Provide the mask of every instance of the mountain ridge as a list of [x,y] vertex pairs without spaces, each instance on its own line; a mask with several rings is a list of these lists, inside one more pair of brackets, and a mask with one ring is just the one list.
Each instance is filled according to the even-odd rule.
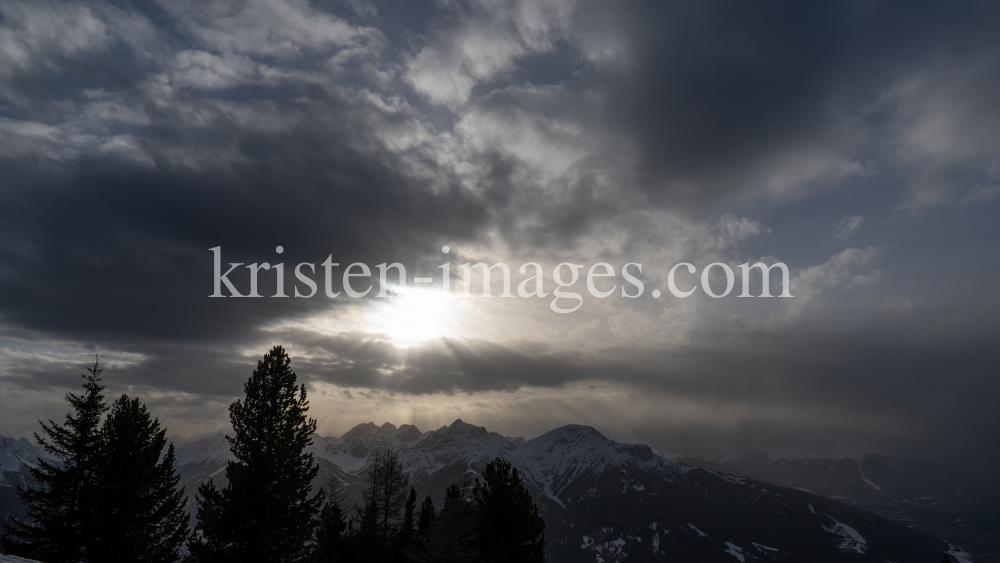
[[[412,425],[362,423],[338,437],[315,436],[310,449],[321,468],[313,487],[337,487],[345,493],[349,504],[359,498],[367,470],[367,458],[376,447],[396,448],[407,474],[421,497],[430,496],[440,505],[445,488],[454,482],[469,487],[477,474],[495,457],[507,458],[519,471],[547,523],[548,553],[552,561],[571,563],[688,560],[708,561],[917,561],[938,562],[948,546],[938,539],[867,512],[812,494],[685,463],[656,454],[648,445],[618,443],[587,425],[562,425],[531,440],[506,436],[460,420],[425,433]],[[178,470],[190,500],[199,484],[211,480],[223,487],[226,463],[232,458],[223,431],[177,447]]]

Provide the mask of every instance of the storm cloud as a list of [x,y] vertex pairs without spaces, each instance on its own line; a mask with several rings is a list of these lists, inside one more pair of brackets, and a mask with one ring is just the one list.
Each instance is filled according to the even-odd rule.
[[[515,0],[497,1],[231,0],[150,3],[1,0],[0,16],[0,424],[5,434],[27,435],[39,416],[59,416],[62,395],[94,354],[101,356],[112,389],[140,393],[169,425],[191,433],[217,428],[257,358],[276,342],[290,349],[297,372],[316,392],[330,431],[350,428],[366,411],[450,422],[454,409],[478,412],[501,431],[526,434],[550,423],[589,422],[665,450],[686,448],[707,436],[775,425],[803,440],[835,440],[998,468],[998,268],[1000,155],[1000,7],[985,2],[754,4]],[[402,263],[412,275],[435,275],[439,264],[539,262],[549,274],[557,263],[643,263],[641,298],[589,299],[575,314],[554,315],[547,299],[462,299],[432,338],[406,342],[384,324],[400,304],[392,297],[211,299],[213,247],[221,247],[225,263],[285,262],[288,293],[295,263]],[[666,272],[682,260],[696,265],[786,262],[791,270],[793,299],[673,298],[667,291]],[[273,273],[261,273],[261,294],[275,293]],[[242,268],[232,278],[246,291],[249,274]]]

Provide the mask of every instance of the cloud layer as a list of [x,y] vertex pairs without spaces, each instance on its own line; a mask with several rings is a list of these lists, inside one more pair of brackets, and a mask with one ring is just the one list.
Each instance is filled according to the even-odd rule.
[[[253,363],[272,343],[286,344],[301,376],[319,392],[332,429],[364,409],[434,421],[462,408],[521,434],[559,422],[595,422],[666,448],[769,424],[802,429],[802,440],[840,437],[929,456],[950,455],[995,465],[997,382],[997,190],[1000,153],[1000,13],[984,3],[870,5],[858,2],[780,6],[544,0],[397,2],[276,0],[128,3],[1,0],[0,7],[0,373],[1,429],[26,435],[39,411],[59,416],[61,395],[93,353],[100,353],[113,387],[142,394],[172,426],[192,431],[217,427]],[[402,262],[409,271],[431,276],[441,262],[540,262],[548,273],[557,263],[642,263],[646,293],[638,299],[590,299],[573,315],[553,315],[545,299],[457,299],[439,338],[409,343],[393,337],[394,299],[212,299],[212,253],[218,245],[229,262],[340,263]],[[670,298],[666,273],[680,260],[697,265],[785,262],[791,269],[794,299]],[[262,276],[261,293],[274,293],[273,277]],[[645,406],[619,425],[631,401]],[[495,401],[520,406],[505,414]]]

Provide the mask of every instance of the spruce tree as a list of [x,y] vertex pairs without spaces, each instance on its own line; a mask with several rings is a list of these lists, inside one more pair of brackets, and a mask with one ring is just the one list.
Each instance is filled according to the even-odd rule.
[[166,433],[139,400],[122,395],[113,405],[100,433],[101,454],[95,461],[88,507],[94,516],[85,526],[84,542],[86,559],[91,563],[173,563],[179,559],[179,548],[188,536],[188,515],[184,512],[185,496],[178,486],[180,478],[174,468],[174,447],[171,443],[160,461],[167,440]]
[[4,550],[9,553],[37,559],[50,563],[76,563],[83,558],[84,523],[94,516],[87,513],[86,495],[91,485],[94,461],[98,453],[100,444],[98,429],[101,417],[107,409],[100,374],[99,362],[97,358],[87,374],[82,374],[84,392],[80,394],[68,393],[66,399],[72,408],[62,426],[49,419],[48,424],[41,422],[43,436],[35,433],[36,442],[57,461],[39,460],[38,466],[29,469],[38,488],[19,488],[18,493],[28,517],[23,521],[14,519],[3,524],[4,536],[2,543]]
[[478,478],[472,494],[472,503],[477,516],[480,553],[483,560],[499,563],[542,563],[545,559],[544,521],[538,514],[537,508],[516,469],[507,461],[498,457],[484,468],[481,483]]
[[431,526],[427,538],[420,549],[411,550],[410,557],[418,563],[481,563],[485,561],[480,555],[476,510],[464,495],[465,485],[451,484],[446,491],[444,505]]
[[437,513],[431,496],[427,496],[421,505],[419,513],[416,520],[416,529],[413,540],[403,551],[410,561],[422,562],[431,560],[427,546],[429,543],[432,530],[436,519]]
[[316,420],[307,418],[308,404],[305,387],[296,385],[296,375],[290,366],[290,359],[282,347],[276,346],[261,360],[244,387],[246,398],[235,402],[229,407],[234,436],[226,436],[235,459],[227,464],[228,485],[220,490],[210,482],[200,486],[197,498],[199,522],[189,543],[191,561],[206,563],[216,562],[263,563],[295,563],[309,560],[308,543],[312,540],[318,512],[323,502],[323,492],[310,496],[311,484],[319,469],[311,453],[305,451],[316,428]]
[[347,539],[348,527],[341,504],[341,495],[335,490],[328,497],[320,512],[315,539],[312,546],[312,562],[317,563],[346,563],[351,561]]
[[379,506],[376,500],[373,498],[362,506],[356,504],[355,509],[357,526],[351,529],[351,549],[355,561],[367,563],[383,563],[386,553],[386,546],[381,537],[381,523]]
[[417,523],[417,535],[422,540],[426,540],[437,515],[436,509],[430,496],[427,496],[423,502],[420,511]]
[[404,506],[403,513],[403,521],[401,527],[396,535],[394,552],[392,556],[392,560],[399,563],[405,563],[410,559],[406,554],[414,549],[417,539],[416,532],[415,511],[418,496],[414,488],[410,486],[410,491]]

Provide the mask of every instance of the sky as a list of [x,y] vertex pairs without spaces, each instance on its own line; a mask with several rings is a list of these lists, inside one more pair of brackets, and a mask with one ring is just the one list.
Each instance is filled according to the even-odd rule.
[[[533,437],[562,424],[589,424],[618,441],[641,442],[667,453],[695,453],[744,438],[790,441],[819,453],[876,451],[945,461],[986,473],[1000,471],[1000,95],[1000,5],[992,2],[596,2],[585,0],[153,0],[141,3],[44,0],[0,0],[0,435],[30,436],[42,418],[60,419],[85,367],[98,356],[110,394],[138,395],[174,434],[189,436],[222,428],[257,360],[275,344],[283,345],[308,392],[320,435],[339,435],[360,422],[412,423],[427,431],[459,418],[510,435]],[[759,275],[743,299],[739,263],[787,264],[792,297],[761,298]],[[408,284],[349,298],[341,274],[355,261],[369,266],[374,276],[351,278],[354,289],[378,280],[377,264],[401,263]],[[250,264],[284,264],[282,299],[276,269],[258,271],[260,298],[213,297],[215,248],[237,292],[250,293]],[[480,297],[481,275],[465,296],[461,264],[509,264],[514,297],[503,297],[499,270],[494,270],[492,297]],[[562,262],[583,266],[572,297],[554,301],[554,268]],[[517,295],[527,263],[539,264],[545,297]],[[700,284],[703,270],[711,289],[722,292],[725,264],[736,273],[733,293],[713,299]],[[586,272],[602,262],[616,274],[595,282],[604,299],[589,294]],[[668,273],[682,261],[675,285],[696,292],[683,299],[668,291]],[[313,297],[293,273],[301,262],[318,290]],[[449,291],[442,290],[443,264],[451,268]],[[327,297],[323,261],[333,265]]]

